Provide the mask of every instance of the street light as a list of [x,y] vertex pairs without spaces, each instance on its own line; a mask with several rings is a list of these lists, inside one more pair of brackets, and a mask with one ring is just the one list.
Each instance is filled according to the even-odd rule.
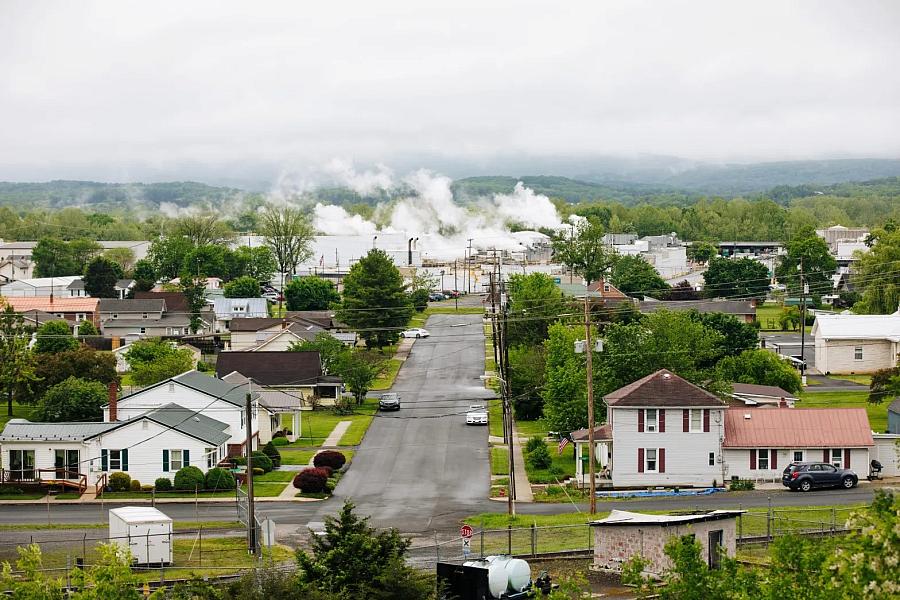
[[375,235],[373,237],[373,244],[372,248],[375,249],[376,247],[376,241],[378,237],[379,236]]

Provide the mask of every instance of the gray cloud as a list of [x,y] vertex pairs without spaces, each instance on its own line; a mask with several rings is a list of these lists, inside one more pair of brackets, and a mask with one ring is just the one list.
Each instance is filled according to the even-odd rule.
[[553,4],[546,2],[347,2],[321,3],[275,2],[36,2],[6,0],[0,10],[0,177],[10,179],[65,177],[141,178],[258,176],[261,180],[337,157],[364,163],[415,163],[417,155],[483,163],[499,156],[668,154],[703,160],[766,160],[815,157],[900,155],[900,71],[897,67],[900,7],[896,2],[574,2]]

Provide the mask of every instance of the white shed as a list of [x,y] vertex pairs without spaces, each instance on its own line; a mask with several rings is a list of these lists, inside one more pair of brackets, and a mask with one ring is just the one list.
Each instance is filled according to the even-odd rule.
[[109,537],[110,541],[131,552],[133,562],[140,564],[173,564],[173,520],[156,508],[132,506],[109,510]]

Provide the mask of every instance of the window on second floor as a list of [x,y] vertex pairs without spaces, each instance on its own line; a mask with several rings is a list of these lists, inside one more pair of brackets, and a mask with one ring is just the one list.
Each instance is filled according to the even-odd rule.
[[702,409],[690,409],[690,432],[703,432],[703,413]]
[[645,430],[648,432],[658,432],[658,413],[657,409],[645,409]]

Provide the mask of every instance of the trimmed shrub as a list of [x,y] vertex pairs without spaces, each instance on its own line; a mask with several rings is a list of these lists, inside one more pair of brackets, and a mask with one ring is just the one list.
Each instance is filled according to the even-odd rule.
[[0,486],[0,496],[8,496],[23,495],[25,491],[20,488],[16,487],[4,486]]
[[133,492],[137,492],[141,491],[142,486],[140,481],[135,479],[132,479],[130,483],[130,490]]
[[528,439],[525,448],[525,453],[528,454],[541,447],[545,447],[546,445],[543,439],[539,436],[535,436]]
[[237,466],[244,466],[248,463],[246,457],[242,456],[235,456],[237,457],[232,457],[230,460]]
[[177,471],[174,478],[174,486],[176,490],[191,491],[198,489],[203,489],[205,484],[205,478],[203,473],[197,466],[185,466]]
[[264,454],[270,458],[275,468],[280,467],[281,463],[281,454],[273,443],[274,442],[270,441],[263,446],[262,451]]
[[170,491],[174,488],[170,479],[165,477],[156,478],[154,486],[156,490],[162,492]]
[[255,476],[264,475],[266,471],[263,469],[258,467],[254,467],[253,470],[253,475]]
[[276,447],[289,445],[290,441],[285,437],[276,437],[270,442]]
[[552,458],[545,444],[544,443],[527,454],[525,460],[533,469],[549,469],[552,465]]
[[126,473],[122,472],[114,472],[108,478],[110,490],[114,492],[122,492],[130,490],[131,477]]
[[328,450],[317,453],[313,460],[314,467],[318,467],[327,466],[332,468],[332,470],[340,470],[346,463],[346,457],[340,452],[331,450]]
[[751,491],[755,489],[755,484],[753,480],[745,479],[739,479],[737,480],[732,480],[729,486],[729,491]]
[[331,467],[327,466],[320,466],[322,467],[317,467],[325,472],[329,478],[332,477],[334,471]]
[[142,485],[140,489],[140,491],[145,492],[151,492],[155,489],[153,485],[146,484],[148,485]]
[[326,490],[328,478],[327,474],[322,469],[314,468],[306,468],[295,476],[293,482],[294,487],[305,493],[320,493]]
[[261,451],[254,451],[252,454],[252,463],[254,468],[262,468],[267,473],[273,470],[274,466],[272,459]]
[[231,490],[235,489],[236,483],[233,473],[225,469],[219,468],[213,468],[207,472],[205,480],[205,488],[211,490]]

